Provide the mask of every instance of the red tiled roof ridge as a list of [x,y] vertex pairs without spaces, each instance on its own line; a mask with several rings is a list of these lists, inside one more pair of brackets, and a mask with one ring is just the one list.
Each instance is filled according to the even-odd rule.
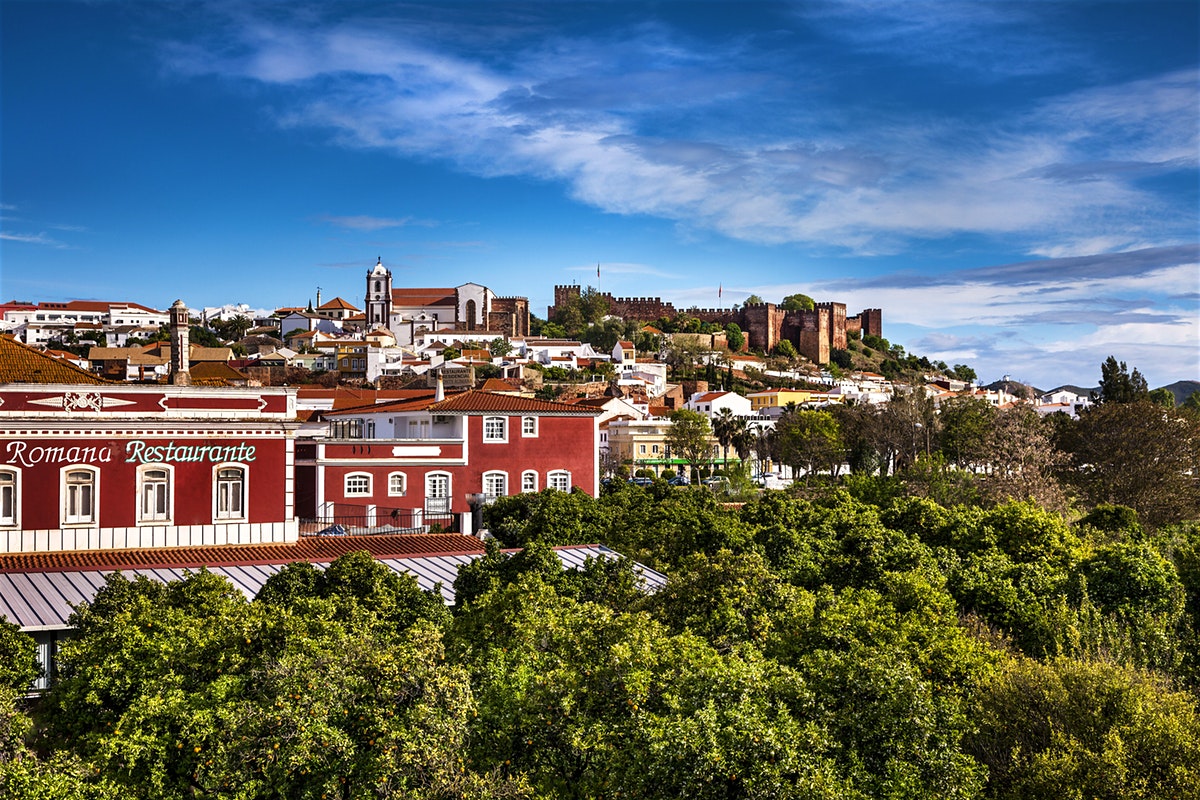
[[505,412],[531,412],[560,413],[572,415],[597,415],[599,411],[565,403],[476,390],[471,390],[445,399],[432,405],[430,409],[438,413]]
[[460,534],[383,534],[339,537],[307,537],[291,543],[204,545],[160,548],[52,551],[0,555],[0,573],[119,570],[161,568],[194,568],[214,566],[282,564],[299,561],[318,562],[332,561],[347,553],[365,550],[377,559],[397,557],[460,555],[482,553],[485,549],[479,540]]

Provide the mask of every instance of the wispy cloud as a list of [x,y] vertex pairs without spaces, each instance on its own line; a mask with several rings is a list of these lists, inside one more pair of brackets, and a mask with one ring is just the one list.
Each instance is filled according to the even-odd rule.
[[[863,254],[896,252],[909,239],[976,233],[1026,242],[1030,253],[1064,253],[1060,231],[1071,230],[1076,242],[1127,248],[1177,234],[1195,221],[1177,216],[1137,179],[1148,174],[1177,174],[1194,168],[1196,147],[1195,73],[1184,72],[1052,98],[1005,120],[918,116],[883,108],[847,108],[846,99],[820,80],[821,64],[796,60],[777,70],[786,52],[760,53],[736,40],[700,43],[661,25],[641,25],[584,39],[547,32],[515,49],[473,52],[443,44],[450,36],[423,41],[401,26],[347,21],[321,25],[256,19],[242,25],[231,45],[207,49],[194,42],[169,48],[170,63],[188,74],[215,73],[258,82],[282,93],[280,124],[325,129],[343,146],[389,149],[403,155],[451,161],[465,171],[487,176],[521,175],[562,182],[571,197],[612,213],[653,215],[753,243],[813,243]],[[1026,52],[1054,53],[1018,9],[993,4],[835,4],[818,7],[817,18],[872,15],[870,26],[848,26],[861,46],[894,47],[915,37],[929,51],[956,37],[962,47],[984,48],[985,37],[999,30]],[[389,227],[393,221],[367,217],[329,218],[363,231]],[[1017,58],[991,40],[990,52],[1005,52],[1005,63],[1045,63],[1044,58]],[[792,105],[781,105],[778,96],[795,96]]]
[[427,220],[419,220],[412,217],[392,218],[384,218],[365,215],[340,216],[332,215],[320,215],[317,219],[322,222],[336,226],[359,231],[372,231],[384,229],[414,226],[432,227],[435,223]]
[[22,243],[39,245],[51,247],[59,249],[68,249],[70,246],[49,236],[43,232],[35,234],[26,234],[7,232],[0,232],[0,239]]

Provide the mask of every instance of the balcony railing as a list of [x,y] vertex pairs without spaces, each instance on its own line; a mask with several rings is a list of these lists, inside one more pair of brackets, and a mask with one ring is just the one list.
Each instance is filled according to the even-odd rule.
[[438,507],[430,508],[428,500],[425,509],[395,508],[379,506],[361,506],[349,504],[334,504],[315,517],[299,520],[300,536],[390,535],[441,532],[458,532],[458,518],[450,512],[449,499],[445,499],[445,508]]

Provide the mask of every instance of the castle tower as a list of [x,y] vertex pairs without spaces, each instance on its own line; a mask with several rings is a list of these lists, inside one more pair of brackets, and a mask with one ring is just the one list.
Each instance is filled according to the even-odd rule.
[[367,289],[365,299],[365,311],[368,331],[380,325],[390,330],[391,320],[392,298],[392,273],[384,267],[380,258],[374,268],[367,273]]
[[171,351],[170,358],[171,384],[185,386],[190,385],[190,370],[189,315],[188,308],[181,299],[177,299],[170,309],[170,335]]

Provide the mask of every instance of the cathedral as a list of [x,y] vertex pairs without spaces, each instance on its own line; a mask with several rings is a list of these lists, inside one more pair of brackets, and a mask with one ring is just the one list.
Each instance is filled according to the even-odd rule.
[[391,271],[384,266],[381,259],[366,275],[365,317],[368,330],[384,327],[391,331],[401,345],[412,344],[417,334],[424,331],[451,330],[462,332],[467,339],[471,332],[498,333],[511,337],[528,335],[530,324],[529,301],[524,297],[498,297],[489,288],[470,282],[453,288],[393,288]]

